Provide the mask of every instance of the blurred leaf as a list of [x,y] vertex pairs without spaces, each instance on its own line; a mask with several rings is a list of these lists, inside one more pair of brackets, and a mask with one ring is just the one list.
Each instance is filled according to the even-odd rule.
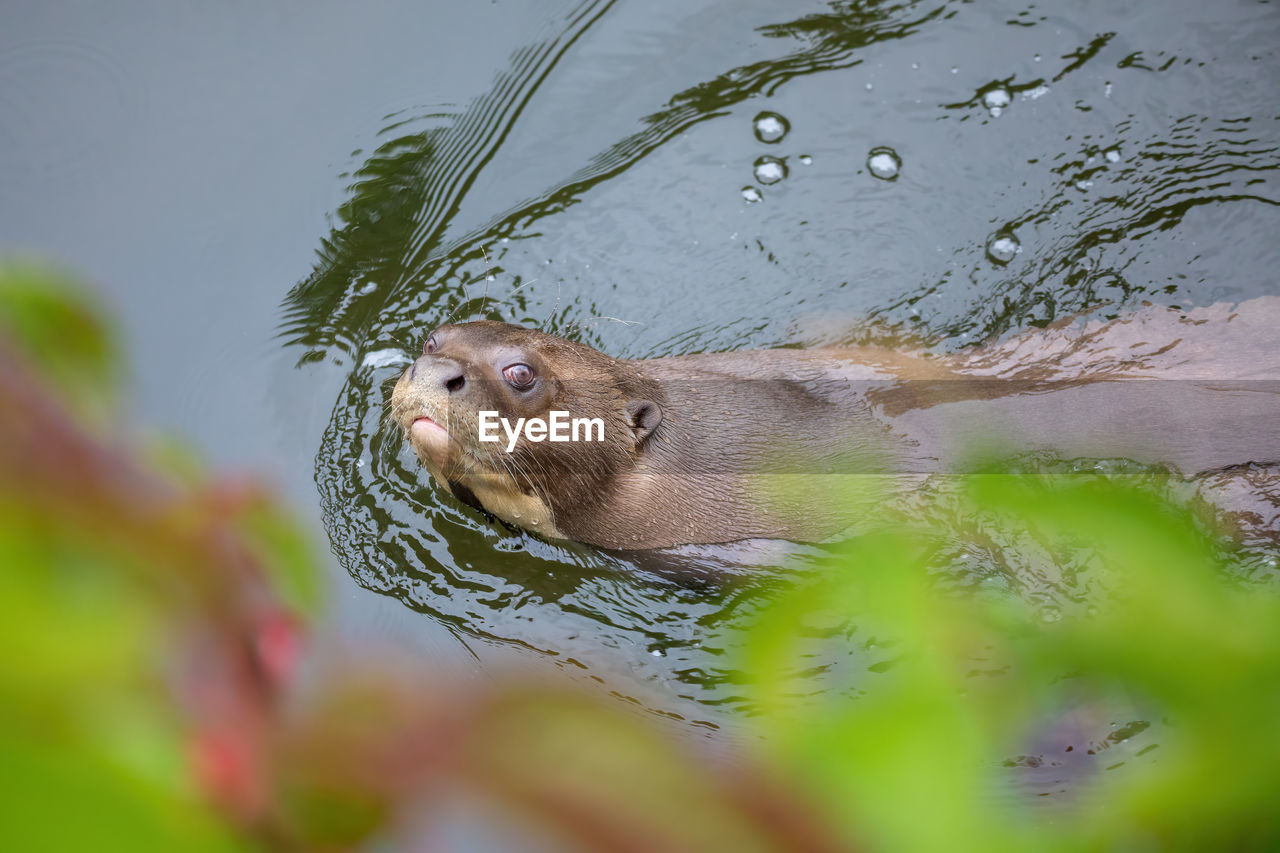
[[0,801],[5,804],[5,818],[0,823],[0,849],[12,851],[227,851],[247,848],[233,841],[212,818],[190,802],[144,784],[90,752],[74,747],[26,742],[7,732],[0,736],[0,763],[6,771],[0,775]]
[[[0,498],[0,604],[0,688],[9,698],[6,707],[11,711],[24,707],[19,698],[31,704],[44,698],[63,703],[69,694],[82,695],[131,677],[153,636],[154,620],[123,573],[113,571],[104,554],[90,551],[35,515]],[[44,718],[49,709],[42,707],[36,718]]]
[[[939,531],[919,523],[871,533],[852,540],[827,575],[800,580],[752,625],[744,650],[745,668],[755,674],[761,730],[776,760],[844,822],[850,838],[872,838],[876,847],[892,850],[1090,849],[1152,845],[1161,849],[1270,849],[1280,842],[1274,799],[1280,777],[1280,599],[1275,590],[1247,587],[1235,581],[1222,547],[1200,528],[1191,514],[1131,482],[1078,477],[988,474],[964,479],[953,511],[960,519],[985,518],[1007,532],[1009,541],[1033,542],[1065,565],[1085,558],[1100,574],[1104,594],[1046,623],[1035,602],[1012,595],[978,595],[947,588],[937,570]],[[1025,795],[1005,790],[1011,776],[1000,767],[1046,719],[1088,696],[1137,697],[1173,721],[1155,756],[1082,785],[1066,821],[1039,822]],[[797,697],[797,673],[813,666],[814,622],[831,625],[832,611],[893,638],[895,655],[891,665],[854,694]],[[1002,673],[981,672],[975,660]]]
[[121,376],[118,352],[99,306],[88,290],[69,277],[46,267],[0,261],[0,338],[8,337],[26,357],[82,414],[100,423],[115,409]]
[[239,528],[257,553],[277,592],[289,607],[299,613],[314,615],[321,602],[323,587],[315,552],[300,523],[274,503],[265,499],[252,502],[239,518]]

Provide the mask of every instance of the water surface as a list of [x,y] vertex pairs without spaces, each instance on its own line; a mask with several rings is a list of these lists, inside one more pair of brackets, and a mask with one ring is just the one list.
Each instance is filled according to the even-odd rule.
[[[1241,3],[1211,12],[1194,3],[1025,5],[915,2],[778,4],[569,4],[498,73],[490,92],[451,111],[389,115],[378,149],[355,155],[349,196],[312,272],[289,294],[286,329],[302,360],[335,358],[352,367],[317,456],[316,473],[334,551],[358,583],[470,635],[522,645],[574,668],[630,672],[673,697],[665,711],[714,725],[712,709],[741,700],[731,656],[734,617],[747,616],[784,572],[725,573],[688,558],[695,571],[672,574],[631,556],[544,541],[487,521],[434,489],[398,435],[380,430],[391,383],[433,326],[448,317],[486,317],[548,327],[625,357],[847,341],[870,319],[911,327],[951,349],[1091,308],[1116,316],[1146,300],[1185,307],[1273,292],[1279,225],[1280,122],[1264,81],[1275,83],[1280,16],[1266,3]],[[848,666],[874,672],[883,657],[866,638],[855,638]]]

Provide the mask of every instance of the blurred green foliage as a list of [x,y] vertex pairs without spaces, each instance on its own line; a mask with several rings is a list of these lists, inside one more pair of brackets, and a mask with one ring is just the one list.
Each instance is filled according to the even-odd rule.
[[103,319],[101,307],[90,291],[71,276],[49,267],[30,262],[7,262],[0,259],[0,335],[28,357],[28,364],[41,372],[43,376],[80,415],[91,416],[99,422],[117,408],[121,371],[120,355],[113,336]]
[[[1274,849],[1280,846],[1280,726],[1280,600],[1275,591],[1238,582],[1220,546],[1189,514],[1135,482],[1084,476],[994,474],[962,477],[954,512],[967,517],[985,516],[1047,549],[1065,564],[1086,559],[1104,591],[1089,601],[1047,612],[1020,595],[955,590],[940,581],[937,531],[908,525],[861,536],[844,546],[838,566],[785,592],[755,625],[744,653],[763,714],[762,725],[772,757],[843,822],[848,837],[866,839],[874,850]],[[1033,802],[1036,791],[1018,790],[1005,760],[1048,738],[1064,709],[1127,705],[1146,707],[1169,721],[1151,754],[1114,764],[1102,758],[1051,811]],[[804,696],[793,673],[805,666],[815,643],[832,634],[821,625],[852,618],[895,640],[893,665],[862,684],[861,695]]]
[[161,608],[137,562],[143,555],[112,540],[70,508],[63,514],[45,500],[44,483],[28,479],[26,464],[60,466],[73,478],[81,461],[40,428],[42,412],[33,411],[18,371],[30,366],[68,402],[80,422],[102,425],[116,406],[118,359],[111,336],[84,289],[65,276],[33,266],[0,266],[0,367],[4,367],[0,439],[7,443],[0,453],[0,767],[0,802],[5,802],[5,817],[0,822],[0,850],[226,849],[231,837],[198,798],[185,772],[180,724],[160,685],[157,650],[169,646]]
[[[353,672],[315,662],[306,683],[296,677],[297,623],[319,605],[319,569],[298,524],[252,482],[207,481],[185,452],[165,451],[146,463],[109,431],[120,369],[111,335],[83,291],[65,277],[32,267],[0,267],[0,767],[0,850],[417,849],[423,814],[447,807],[458,788],[479,796],[515,827],[536,823],[576,850],[915,850],[1272,849],[1280,846],[1280,600],[1275,589],[1239,580],[1229,554],[1191,514],[1136,483],[1095,477],[991,474],[959,479],[944,511],[995,526],[1063,564],[1088,565],[1090,598],[1050,612],[1008,583],[965,589],[948,582],[936,512],[867,533],[842,546],[828,570],[796,581],[747,628],[742,668],[752,675],[761,751],[723,767],[704,762],[689,733],[665,730],[602,698],[518,677],[485,687],[440,684],[369,654]],[[1092,719],[1119,706],[1169,721],[1142,753],[1098,758],[1049,809],[1037,808],[1008,759],[1085,740],[1059,730],[1066,711]],[[826,644],[854,643],[851,621],[893,655],[850,679],[846,689],[813,690],[808,675]]]

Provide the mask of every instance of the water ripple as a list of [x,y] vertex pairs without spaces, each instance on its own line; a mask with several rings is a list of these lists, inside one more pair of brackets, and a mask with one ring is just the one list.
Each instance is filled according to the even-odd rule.
[[[885,204],[908,204],[913,191],[935,199],[990,188],[977,180],[940,187],[911,185],[939,172],[924,146],[900,147],[904,121],[847,151],[852,175],[890,143],[909,157],[902,179],[891,186],[864,179],[811,180],[838,166],[843,138],[811,159],[813,116],[789,105],[774,113],[749,102],[774,97],[787,82],[829,74],[830,86],[848,89],[868,47],[910,42],[915,52],[972,12],[967,2],[830,3],[823,12],[759,28],[775,57],[735,65],[681,89],[640,120],[639,128],[561,174],[547,174],[545,191],[491,214],[486,225],[447,240],[461,204],[571,46],[604,18],[612,2],[579,3],[542,37],[514,55],[488,94],[460,110],[423,107],[388,115],[379,146],[353,174],[350,200],[337,211],[337,225],[321,243],[313,270],[288,296],[283,335],[306,359],[341,359],[352,367],[316,456],[315,475],[333,551],[356,582],[448,625],[461,636],[519,645],[577,671],[619,666],[698,706],[683,715],[710,725],[708,709],[740,705],[742,674],[733,670],[734,618],[751,615],[782,576],[775,568],[791,557],[810,570],[823,564],[819,548],[726,556],[692,549],[676,555],[607,553],[581,546],[543,541],[490,521],[434,489],[398,435],[381,423],[400,355],[411,357],[426,331],[446,318],[478,315],[547,327],[599,345],[597,318],[612,313],[607,285],[582,274],[593,290],[574,280],[538,239],[551,221],[627,174],[696,126],[744,109],[735,133],[753,147],[744,165],[775,143],[767,167],[791,157],[808,168],[766,170],[787,179],[756,206],[733,195],[734,215],[758,216],[759,230],[725,233],[726,245],[782,276],[805,277],[780,254],[789,232],[764,230],[785,215],[807,222],[806,193],[825,185],[841,191],[840,222],[832,243],[859,237],[855,249],[830,248],[833,266],[863,268],[860,255],[877,233],[855,188],[871,184]],[[1116,33],[1087,31],[1055,61],[1046,51],[1042,74],[1001,67],[974,79],[940,70],[943,81],[914,113],[932,132],[957,134],[931,146],[936,151],[979,133],[969,152],[1013,144],[1038,115],[1082,115],[1066,98],[1088,84],[1114,117],[1033,137],[1022,191],[1009,190],[1011,214],[964,201],[970,236],[954,245],[951,269],[920,285],[903,281],[882,298],[843,270],[831,287],[872,293],[856,306],[873,316],[905,309],[952,345],[1035,325],[1107,300],[1122,305],[1166,287],[1139,270],[1161,244],[1152,242],[1201,212],[1276,207],[1277,118],[1179,110],[1180,119],[1125,116],[1086,73],[1118,62],[1117,72],[1167,75],[1180,66],[1153,49],[1134,52]],[[748,338],[809,298],[831,295],[822,281],[772,294],[771,304],[740,304],[732,297],[747,273],[706,289],[723,314],[712,323],[660,325],[645,338],[645,355],[697,352],[713,341]],[[998,576],[1049,608],[1066,608],[1090,589],[1087,565],[1053,571],[1035,554],[993,531],[987,551],[954,553],[955,582],[977,585]],[[824,627],[831,640],[803,662],[817,692],[890,667],[892,655],[875,642],[851,643],[852,626]],[[656,202],[610,213],[629,225],[663,213]],[[632,286],[657,311],[675,311],[647,280]],[[951,307],[926,320],[918,308],[945,294]],[[1043,22],[1022,19],[1016,32],[1039,33]],[[761,137],[760,118],[787,115],[787,124],[767,122]],[[1003,176],[989,168],[980,177],[989,184]],[[747,177],[734,174],[727,196]],[[755,135],[741,130],[753,115]]]

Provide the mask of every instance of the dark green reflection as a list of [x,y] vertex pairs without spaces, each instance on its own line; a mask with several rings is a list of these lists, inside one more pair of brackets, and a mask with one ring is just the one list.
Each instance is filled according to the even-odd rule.
[[[607,648],[624,657],[642,657],[658,679],[683,696],[710,705],[736,702],[740,677],[717,663],[736,636],[729,619],[750,614],[761,594],[774,585],[771,572],[734,572],[736,553],[678,556],[606,554],[584,547],[549,544],[491,524],[433,489],[398,435],[384,429],[381,418],[397,368],[359,367],[342,390],[315,463],[333,553],[362,586],[395,598],[469,635],[524,645],[580,664]],[[565,17],[560,34],[517,53],[490,93],[454,117],[395,118],[391,131],[431,124],[386,142],[355,172],[351,199],[337,211],[338,224],[322,243],[314,271],[288,294],[284,335],[309,360],[338,352],[357,360],[381,346],[413,350],[425,330],[455,310],[463,316],[481,309],[496,319],[527,320],[523,298],[483,301],[487,275],[499,272],[481,250],[529,231],[533,223],[563,210],[591,188],[621,173],[693,124],[722,115],[728,107],[799,76],[849,67],[861,61],[857,51],[882,40],[903,38],[939,16],[954,3],[834,3],[827,12],[764,28],[762,35],[797,43],[784,57],[740,66],[675,94],[661,110],[643,119],[641,130],[613,145],[540,196],[495,216],[490,227],[447,245],[441,241],[465,194],[555,65],[580,36],[608,11],[611,2],[584,3]]]

